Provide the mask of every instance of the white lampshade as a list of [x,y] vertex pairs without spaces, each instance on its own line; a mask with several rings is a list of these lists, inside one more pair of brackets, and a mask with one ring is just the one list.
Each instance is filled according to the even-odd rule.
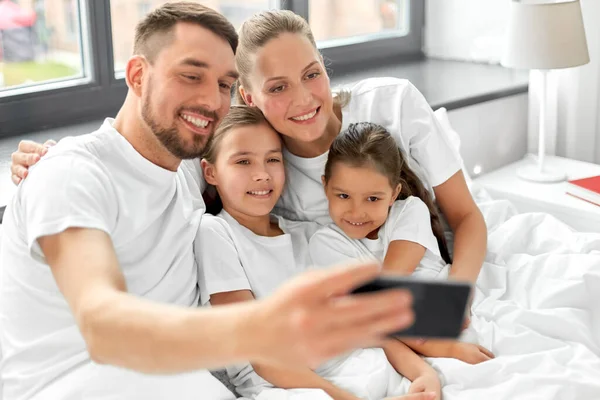
[[579,0],[563,2],[543,3],[539,1],[519,2],[512,0],[506,45],[501,64],[507,67],[529,69],[553,69],[573,67],[589,63],[589,57],[581,9]]

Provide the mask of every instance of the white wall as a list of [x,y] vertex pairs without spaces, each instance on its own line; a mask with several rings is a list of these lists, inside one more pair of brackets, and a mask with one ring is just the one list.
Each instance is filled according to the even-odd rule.
[[448,117],[453,128],[461,138],[461,152],[465,165],[471,176],[475,176],[474,170],[477,166],[481,173],[488,172],[521,159],[527,153],[527,114],[528,94],[522,94],[448,111]]

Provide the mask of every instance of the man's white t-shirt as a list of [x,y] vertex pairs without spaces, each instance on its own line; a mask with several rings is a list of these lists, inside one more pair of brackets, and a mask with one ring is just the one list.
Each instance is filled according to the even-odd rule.
[[[342,132],[352,123],[369,122],[381,125],[393,136],[406,158],[410,167],[421,179],[426,187],[432,188],[444,182],[461,169],[460,157],[428,103],[419,91],[407,80],[392,78],[371,78],[360,81],[347,89],[350,93],[350,101],[342,110]],[[324,225],[332,222],[328,212],[328,205],[322,185],[321,178],[328,155],[327,153],[313,158],[304,158],[295,156],[288,151],[284,151],[287,179],[286,185],[275,212],[289,219],[314,221]]]
[[318,230],[310,239],[309,248],[311,258],[315,266],[326,267],[347,261],[359,259],[383,262],[391,242],[400,240],[413,242],[421,245],[426,249],[424,257],[412,275],[424,278],[433,278],[444,277],[447,272],[446,264],[441,256],[437,240],[432,230],[429,211],[425,203],[417,197],[411,196],[403,200],[398,200],[392,205],[386,222],[380,227],[377,239],[351,239],[337,226],[333,223]]
[[23,399],[188,399],[209,398],[228,399],[233,397],[207,370],[168,376],[150,376],[92,362],[68,304],[59,290],[37,242],[40,237],[59,233],[73,227],[97,229],[106,232],[111,238],[129,293],[158,302],[188,307],[197,306],[199,299],[193,244],[205,207],[201,197],[202,179],[197,174],[197,161],[183,163],[177,172],[168,171],[146,160],[112,126],[112,120],[107,119],[98,131],[90,134],[62,140],[35,166],[31,168],[29,176],[18,188],[4,215],[2,243],[0,255],[0,335],[3,360],[1,373],[4,384],[4,400]]
[[[311,266],[308,248],[309,239],[319,227],[316,223],[291,221],[275,216],[271,217],[285,234],[273,237],[259,236],[240,224],[224,210],[216,216],[204,215],[195,245],[195,250],[200,269],[200,283],[202,304],[208,304],[211,294],[244,290],[252,291],[256,299],[261,299],[269,295],[286,281],[304,271]],[[227,371],[231,381],[241,395],[251,398],[256,394],[256,388],[270,385],[254,372],[250,364],[245,363],[228,367]]]

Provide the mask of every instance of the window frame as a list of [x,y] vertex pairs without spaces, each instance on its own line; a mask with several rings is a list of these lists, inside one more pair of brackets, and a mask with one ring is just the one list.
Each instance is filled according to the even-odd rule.
[[[110,0],[79,0],[81,9],[82,59],[88,62],[83,69],[89,76],[83,78],[37,85],[14,95],[0,96],[0,138],[14,136],[42,130],[75,124],[115,115],[124,101],[127,91],[127,87],[123,78],[115,76],[113,55]],[[363,40],[368,37],[358,37],[356,42],[320,49],[330,70],[341,72],[356,69],[359,64],[361,69],[379,65],[383,60],[395,57],[418,58],[422,57],[422,34],[425,13],[423,0],[409,0],[410,18],[410,29],[408,35],[377,38],[373,40]],[[308,20],[309,0],[280,0],[280,7],[291,10]],[[84,43],[84,38],[88,38],[90,43]]]

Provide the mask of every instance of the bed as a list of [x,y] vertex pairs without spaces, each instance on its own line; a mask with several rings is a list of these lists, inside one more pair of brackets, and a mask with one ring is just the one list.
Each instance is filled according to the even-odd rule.
[[469,365],[453,359],[428,359],[442,376],[444,400],[557,399],[600,399],[600,234],[578,232],[548,214],[539,213],[517,214],[510,202],[492,199],[483,189],[471,188],[488,226],[488,252],[477,285],[472,310],[472,324],[480,343],[496,353],[496,359],[477,365]]

